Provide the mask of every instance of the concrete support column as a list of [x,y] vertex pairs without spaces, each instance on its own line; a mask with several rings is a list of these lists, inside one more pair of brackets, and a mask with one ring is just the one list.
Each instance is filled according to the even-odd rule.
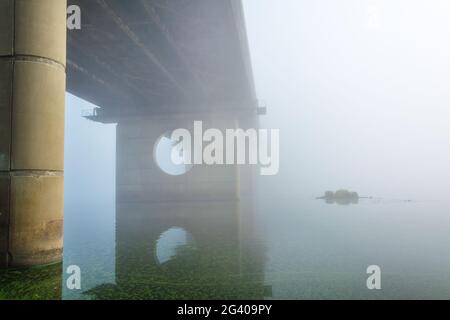
[[28,266],[55,262],[61,259],[63,243],[63,180],[64,158],[64,119],[66,44],[66,8],[67,4],[65,0],[0,0],[0,267]]
[[[116,198],[118,204],[127,203],[189,201],[234,201],[251,193],[252,183],[252,173],[256,166],[220,165],[194,165],[191,170],[183,175],[172,176],[162,171],[156,162],[154,151],[154,147],[163,134],[171,134],[174,129],[185,128],[193,134],[194,121],[202,120],[204,132],[210,128],[218,129],[225,134],[226,129],[249,128],[257,128],[256,117],[241,117],[241,119],[229,114],[212,114],[176,114],[133,118],[128,116],[118,120],[117,133],[117,147]],[[171,156],[167,154],[168,162]]]

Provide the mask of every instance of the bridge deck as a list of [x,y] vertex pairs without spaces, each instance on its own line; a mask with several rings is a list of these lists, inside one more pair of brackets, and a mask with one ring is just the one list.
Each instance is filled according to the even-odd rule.
[[79,5],[82,13],[82,29],[69,31],[68,40],[68,91],[103,108],[102,113],[111,115],[127,113],[164,113],[219,109],[235,109],[255,107],[255,95],[243,12],[241,0],[68,0],[69,4]]

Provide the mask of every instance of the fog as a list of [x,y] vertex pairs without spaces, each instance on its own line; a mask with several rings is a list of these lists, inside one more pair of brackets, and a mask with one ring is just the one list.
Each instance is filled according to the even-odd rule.
[[377,1],[357,0],[334,1],[330,0],[307,1],[303,0],[244,0],[247,26],[258,97],[268,106],[268,115],[262,118],[262,127],[281,128],[281,157],[280,174],[275,177],[266,177],[263,184],[273,192],[293,193],[307,197],[317,195],[328,189],[347,188],[359,191],[362,195],[423,201],[445,199],[450,188],[450,150],[449,101],[450,47],[448,43],[450,4],[447,0],[381,0]]
[[[261,128],[280,129],[281,149],[279,175],[261,178],[264,189],[275,194],[293,193],[305,197],[315,197],[330,189],[348,188],[366,196],[423,201],[446,199],[450,184],[450,150],[449,101],[450,47],[448,43],[450,4],[447,0],[346,0],[342,1],[324,0],[311,1],[301,0],[244,0],[244,4],[250,49],[258,99],[268,107],[268,115],[261,117]],[[81,117],[82,110],[95,107],[68,94],[66,132],[66,204],[85,203],[74,197],[98,199],[105,197],[113,202],[114,195],[115,147],[115,126],[91,122]],[[89,170],[94,170],[103,178],[87,180]],[[100,183],[107,185],[109,189],[93,196],[102,187]],[[82,194],[71,190],[84,190]]]
[[[66,114],[65,137],[65,210],[71,212],[65,216],[79,222],[83,222],[81,213],[87,211],[86,215],[95,216],[112,216],[114,212],[115,202],[116,140],[116,125],[106,125],[87,120],[82,116],[83,112],[94,108],[95,106],[68,93],[66,100],[67,105]],[[68,222],[65,223],[73,223],[72,220]]]
[[[178,299],[182,300],[343,299],[450,299],[450,88],[450,0],[243,0],[256,93],[261,108],[241,104],[254,96],[248,78],[247,50],[242,50],[242,15],[237,0],[193,1],[106,1],[82,6],[81,30],[69,30],[68,90],[107,105],[95,106],[67,92],[65,122],[64,231],[61,227],[60,172],[4,171],[0,194],[1,232],[2,268],[56,261],[63,248],[63,264],[0,271],[0,299]],[[59,102],[53,71],[49,74],[51,60],[14,55],[6,59],[43,65],[29,70],[44,82],[19,98],[31,81],[15,80],[12,104],[8,77],[3,77],[2,100],[7,116],[12,106],[13,121],[1,121],[9,134],[3,146],[13,143],[14,168],[31,163],[52,163],[51,154],[28,159],[47,135],[60,127],[52,113]],[[38,16],[43,10],[24,6],[24,10],[0,15],[12,20],[35,17],[36,21],[19,25],[23,30],[36,29],[30,36],[21,36],[20,47],[41,51],[47,36],[58,35],[60,5],[49,14],[47,27]],[[21,113],[33,98],[42,101],[35,89],[50,91],[48,111],[34,113],[35,121]],[[265,176],[261,168],[241,163],[244,154],[260,163],[270,145],[271,165],[279,174]],[[172,137],[179,127],[194,130],[194,144],[182,145],[191,135]],[[228,137],[245,137],[244,128],[255,151]],[[1,48],[11,48],[9,33],[2,30]],[[59,52],[62,37],[45,52]],[[207,128],[213,141],[195,133]],[[28,68],[8,71],[22,76]],[[189,160],[193,154],[194,165],[171,160]],[[268,145],[262,133],[271,131]],[[19,129],[30,122],[22,136]],[[37,128],[48,122],[53,128]],[[226,149],[226,165],[220,162]],[[32,213],[31,223],[22,219]],[[28,135],[36,131],[36,142]]]
[[[76,264],[88,270],[89,288],[118,280],[117,274],[143,274],[145,279],[159,279],[161,270],[158,264],[172,259],[177,244],[187,245],[191,237],[198,246],[218,242],[211,252],[203,252],[204,262],[213,261],[217,253],[226,252],[237,229],[251,239],[248,253],[238,253],[256,265],[250,269],[270,291],[271,298],[371,298],[450,297],[450,282],[441,280],[450,276],[449,233],[450,147],[449,104],[450,45],[448,45],[450,2],[443,0],[378,0],[244,0],[248,37],[258,98],[269,112],[260,118],[261,129],[280,129],[280,174],[273,176],[257,176],[259,191],[247,208],[241,200],[224,204],[196,202],[185,204],[169,203],[167,208],[146,204],[116,205],[116,193],[118,198],[129,190],[116,191],[116,175],[126,180],[132,171],[116,171],[116,159],[125,158],[126,148],[116,154],[116,126],[96,123],[82,117],[82,110],[96,107],[70,95],[67,96],[66,126],[65,219],[65,265]],[[343,188],[380,200],[366,199],[346,205],[328,204],[315,199],[326,191]],[[379,265],[386,274],[383,291],[376,296],[366,289],[366,267],[374,264]],[[144,176],[145,170],[138,170],[136,181],[147,181],[131,190],[152,197],[166,194],[153,187],[159,183]],[[224,223],[226,217],[252,216],[255,225],[243,227],[242,222]],[[172,267],[181,275],[187,268],[182,256]],[[144,261],[155,268],[142,271],[137,261]],[[157,157],[168,152],[164,146],[155,152]],[[153,140],[149,139],[147,154],[152,155]],[[234,251],[226,258],[233,263]],[[129,216],[140,217],[131,219],[115,219]],[[405,273],[411,275],[405,283]],[[190,282],[187,291],[193,293]]]

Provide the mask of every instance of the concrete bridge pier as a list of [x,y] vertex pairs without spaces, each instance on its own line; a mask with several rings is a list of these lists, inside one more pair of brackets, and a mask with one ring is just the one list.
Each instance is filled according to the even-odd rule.
[[[246,197],[251,193],[252,183],[252,171],[255,166],[237,165],[195,165],[185,174],[174,176],[164,172],[159,167],[156,160],[155,145],[163,135],[170,136],[175,129],[187,129],[193,137],[193,126],[195,121],[202,121],[203,129],[206,130],[212,128],[217,129],[224,133],[226,129],[249,128],[257,128],[256,115],[239,116],[232,113],[217,114],[212,112],[208,113],[187,114],[187,113],[132,117],[123,116],[115,120],[117,124],[117,158],[116,187],[118,203],[137,203],[199,201],[238,201],[240,197]],[[166,161],[171,161],[168,153]]]
[[30,266],[55,262],[61,260],[63,244],[63,180],[64,158],[64,125],[66,38],[66,8],[67,4],[65,0],[0,0],[0,267]]

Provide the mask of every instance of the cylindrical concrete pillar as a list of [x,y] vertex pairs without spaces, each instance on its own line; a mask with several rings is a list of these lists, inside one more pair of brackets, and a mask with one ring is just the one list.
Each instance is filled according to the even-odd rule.
[[63,192],[64,144],[65,65],[66,61],[66,0],[0,0],[0,267],[28,266],[56,262],[62,258],[63,236]]

